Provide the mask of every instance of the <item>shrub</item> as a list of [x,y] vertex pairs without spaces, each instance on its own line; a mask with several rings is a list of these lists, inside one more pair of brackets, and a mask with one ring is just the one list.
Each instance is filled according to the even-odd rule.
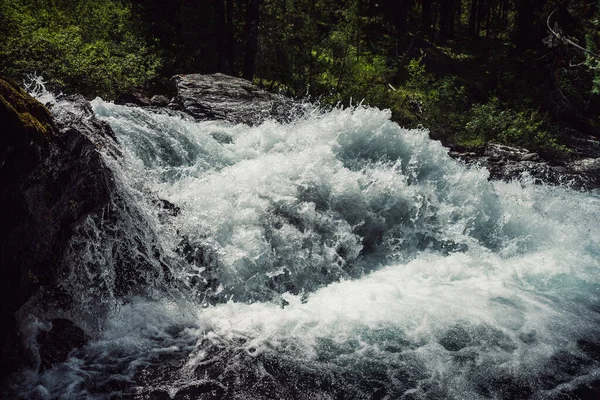
[[463,144],[474,145],[482,144],[489,141],[493,141],[514,146],[519,146],[543,152],[564,152],[565,148],[559,144],[556,136],[549,131],[547,117],[536,110],[528,109],[517,111],[502,106],[496,97],[492,97],[488,102],[474,105],[471,109],[469,117],[470,119],[459,139]]
[[51,87],[68,92],[78,92],[88,96],[101,96],[110,100],[121,92],[136,86],[143,86],[156,77],[162,61],[157,51],[144,42],[140,23],[132,16],[130,3],[120,1],[98,0],[93,2],[81,0],[59,1],[5,0],[0,7],[0,25],[4,26],[0,49],[0,73],[19,81],[31,73],[43,75]]

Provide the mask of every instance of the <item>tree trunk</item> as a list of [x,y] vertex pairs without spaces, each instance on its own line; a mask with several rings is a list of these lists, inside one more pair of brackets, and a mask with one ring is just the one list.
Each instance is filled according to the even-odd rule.
[[243,78],[251,81],[253,79],[255,70],[255,62],[258,45],[259,10],[259,0],[247,0],[246,7],[246,26],[247,32],[246,51],[243,72]]
[[225,11],[224,4],[223,0],[215,0],[215,31],[217,50],[217,69],[220,73],[225,71],[226,46],[225,45],[226,40],[225,35]]
[[361,28],[361,14],[362,4],[361,0],[355,0],[357,1],[356,8],[356,17],[355,15],[356,21],[356,59],[358,60],[360,58],[360,54],[361,48],[360,50]]
[[440,29],[443,35],[447,37],[453,37],[454,31],[455,0],[447,0],[441,2],[440,21]]
[[491,5],[491,0],[487,0],[486,20],[486,39],[490,39],[491,24],[492,15],[491,17],[492,8]]
[[406,26],[408,18],[408,12],[410,8],[410,4],[405,0],[398,2],[401,4],[394,4],[394,7],[392,9],[394,25],[395,25],[397,33],[406,32],[407,28]]
[[431,40],[433,36],[432,27],[432,7],[431,0],[421,0],[421,29],[425,34],[425,36]]
[[470,35],[474,37],[478,36],[477,28],[477,24],[478,16],[477,17],[478,6],[479,0],[471,0],[471,7],[470,11],[469,20],[468,30]]
[[233,0],[225,0],[225,38],[224,42],[225,62],[224,69],[225,73],[230,75],[234,75],[234,56],[235,52],[234,45],[234,39],[233,34],[234,30],[233,23],[233,17],[234,7]]
[[309,18],[309,24],[311,29],[310,38],[310,44],[308,47],[309,71],[308,72],[308,89],[311,94],[314,89],[313,85],[314,67],[314,58],[312,52],[314,45],[315,40],[314,37],[314,33],[313,29],[315,29],[315,0],[311,0],[311,4]]
[[533,25],[535,1],[531,0],[517,0],[516,3],[517,10],[516,21],[516,32],[513,41],[519,50],[523,50],[529,47],[531,43],[532,32],[534,28]]
[[485,16],[484,13],[484,9],[485,1],[483,0],[479,0],[478,3],[477,15],[476,26],[476,36],[479,37],[481,32],[482,24],[483,20]]

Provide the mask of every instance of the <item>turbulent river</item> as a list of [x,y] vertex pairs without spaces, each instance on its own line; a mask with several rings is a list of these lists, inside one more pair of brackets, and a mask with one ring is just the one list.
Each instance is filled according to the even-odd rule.
[[390,112],[364,107],[323,111],[310,108],[290,123],[268,121],[256,126],[209,121],[200,122],[96,100],[92,104],[95,115],[113,127],[124,153],[122,161],[106,158],[135,207],[140,209],[168,257],[168,290],[149,288],[146,294],[115,304],[97,337],[62,364],[42,372],[30,397],[70,399],[136,398],[141,399],[533,399],[586,398],[597,391],[600,380],[600,197],[593,193],[534,184],[525,177],[513,182],[488,181],[488,172],[450,158],[441,143],[430,140],[425,130],[407,130],[390,121]]

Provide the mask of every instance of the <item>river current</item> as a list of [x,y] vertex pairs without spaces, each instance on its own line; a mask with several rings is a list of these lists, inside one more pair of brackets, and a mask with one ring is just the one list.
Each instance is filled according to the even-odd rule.
[[170,290],[148,288],[148,294],[119,302],[110,312],[99,335],[65,362],[42,373],[30,397],[72,399],[136,398],[141,399],[508,399],[587,398],[600,384],[600,198],[598,194],[536,184],[526,176],[512,182],[489,181],[487,171],[450,158],[441,143],[429,139],[427,130],[407,130],[390,121],[390,112],[362,106],[324,111],[307,106],[301,116],[288,123],[268,121],[256,126],[211,121],[203,122],[95,100],[91,103],[96,116],[113,127],[123,151],[123,160],[107,159],[120,182],[158,236],[169,261]]

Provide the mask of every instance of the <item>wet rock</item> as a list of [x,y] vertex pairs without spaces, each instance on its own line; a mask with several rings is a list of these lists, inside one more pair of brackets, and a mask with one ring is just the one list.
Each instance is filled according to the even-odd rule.
[[167,105],[168,108],[174,110],[179,110],[181,109],[181,105],[178,102],[178,101],[177,97],[172,97]]
[[466,159],[473,158],[473,159],[477,157],[477,154],[474,152],[468,152],[452,151],[452,149],[449,153],[449,156],[453,158],[457,158]]
[[162,394],[167,387],[175,399],[293,399],[333,398],[344,399],[373,399],[397,398],[408,389],[416,387],[420,381],[427,378],[419,360],[410,356],[401,358],[390,365],[388,360],[370,356],[349,358],[346,352],[325,362],[302,360],[276,352],[251,352],[245,340],[237,338],[227,342],[204,340],[198,345],[203,357],[192,374],[188,372],[190,354],[183,350],[178,356],[181,360],[181,366],[167,365],[163,360],[157,360],[149,365],[141,363],[135,366],[142,369],[134,378],[139,391],[136,398],[141,399],[163,398]]
[[537,400],[593,400],[600,398],[600,378],[594,377],[586,379],[577,379],[564,385],[559,386],[553,390],[543,393],[543,394],[532,397],[532,399]]
[[151,97],[150,101],[152,106],[167,106],[170,102],[169,98],[165,97],[167,96],[159,95],[155,95]]
[[590,190],[600,187],[600,159],[589,158],[570,160],[544,160],[539,154],[530,152],[526,149],[492,143],[488,143],[478,152],[467,152],[459,147],[448,152],[450,156],[461,160],[468,164],[478,164],[489,170],[491,179],[509,181],[527,176],[533,179],[537,183],[542,183],[554,185],[566,185],[578,189]]
[[177,90],[176,102],[180,109],[201,120],[210,119],[224,120],[236,123],[258,124],[269,118],[273,118],[280,121],[286,121],[295,116],[293,112],[294,104],[290,99],[268,92],[254,85],[250,81],[218,73],[213,75],[190,74],[180,74],[172,78]]
[[[40,264],[36,252],[52,253],[51,243],[45,241],[52,238],[52,230],[36,226],[36,217],[32,216],[24,190],[35,177],[36,170],[50,154],[52,144],[57,138],[56,133],[57,129],[50,113],[43,105],[28,95],[13,82],[0,79],[0,122],[2,129],[0,136],[0,223],[2,229],[2,240],[0,240],[0,319],[0,376],[13,369],[21,352],[20,342],[17,336],[16,322],[13,314],[42,283],[45,277],[41,272],[45,270]],[[24,239],[31,235],[35,236],[33,240]]]
[[174,398],[177,400],[190,400],[201,399],[205,400],[212,399],[222,399],[227,389],[221,384],[219,382],[207,380],[203,380],[189,384],[184,388],[178,390]]
[[457,325],[445,332],[443,336],[439,339],[439,344],[447,350],[450,351],[458,351],[466,347],[470,344],[471,340],[471,336],[467,330],[463,326]]
[[592,362],[589,358],[583,357],[564,351],[558,351],[549,359],[547,363],[541,367],[540,372],[539,379],[542,389],[550,390],[563,383],[571,381],[579,376],[585,375],[585,371],[591,366]]
[[591,358],[595,360],[600,360],[600,342],[585,339],[581,339],[577,341],[577,345],[582,352]]
[[44,386],[40,385],[38,385],[33,389],[26,393],[26,398],[30,400],[44,400],[51,399],[51,396],[49,392]]
[[538,339],[538,335],[536,330],[532,330],[532,331],[525,333],[520,333],[518,337],[523,343],[528,344],[533,344],[537,343]]
[[233,137],[225,133],[219,132],[215,132],[210,135],[217,141],[223,144],[229,144],[233,143]]
[[552,169],[555,172],[560,174],[564,174],[568,173],[568,169],[566,167],[560,166],[553,166]]
[[219,286],[218,273],[218,255],[213,250],[202,244],[190,242],[188,237],[184,236],[175,250],[187,263],[197,269],[201,270],[201,273],[189,277],[188,286],[197,292],[201,292],[214,297]]
[[161,208],[166,211],[169,215],[174,216],[180,215],[179,214],[181,210],[180,207],[179,207],[172,203],[164,199],[158,199],[154,200],[153,203]]
[[404,393],[400,399],[401,400],[422,400],[426,398],[426,396],[423,392],[418,389],[409,389]]
[[108,167],[105,157],[119,159],[121,153],[113,132],[107,124],[96,119],[88,102],[81,96],[65,97],[53,109],[53,116],[46,108],[15,85],[0,80],[0,115],[3,127],[0,137],[0,224],[4,238],[0,243],[0,306],[2,311],[0,323],[0,342],[1,376],[15,370],[26,359],[22,343],[28,339],[18,333],[30,318],[48,321],[67,315],[79,315],[85,326],[96,326],[116,296],[124,296],[141,292],[149,279],[162,280],[165,274],[164,265],[160,262],[161,252],[141,212],[131,205],[123,188],[117,184],[112,170]]
[[489,398],[494,398],[512,400],[529,399],[534,392],[535,389],[529,381],[520,377],[507,374],[501,374],[498,376],[489,376],[485,375],[481,376],[477,376],[478,380],[477,386],[482,394]]
[[579,158],[600,158],[600,141],[598,138],[591,136],[583,137],[579,136],[572,136],[569,144],[569,148],[573,151],[574,155]]
[[488,143],[485,148],[484,155],[485,156],[494,161],[503,159],[506,160],[520,160],[529,153],[527,150],[520,148],[503,145],[495,143]]
[[157,389],[148,393],[140,394],[134,397],[138,400],[171,400],[172,398],[166,390],[158,389]]
[[540,156],[536,153],[526,153],[521,157],[520,161],[538,161],[540,160]]
[[72,350],[83,347],[89,341],[89,337],[85,333],[83,329],[77,326],[71,321],[67,319],[58,318],[51,321],[53,327],[48,331],[44,331],[39,334],[37,339],[40,347],[41,368],[45,369],[67,360],[69,354]]
[[574,173],[589,174],[596,174],[600,172],[600,159],[588,158],[582,158],[584,159],[579,159],[572,162],[568,165],[569,169]]
[[148,94],[144,91],[137,89],[139,90],[133,90],[127,93],[123,93],[118,96],[115,100],[115,104],[123,105],[144,106],[149,106],[154,104]]

